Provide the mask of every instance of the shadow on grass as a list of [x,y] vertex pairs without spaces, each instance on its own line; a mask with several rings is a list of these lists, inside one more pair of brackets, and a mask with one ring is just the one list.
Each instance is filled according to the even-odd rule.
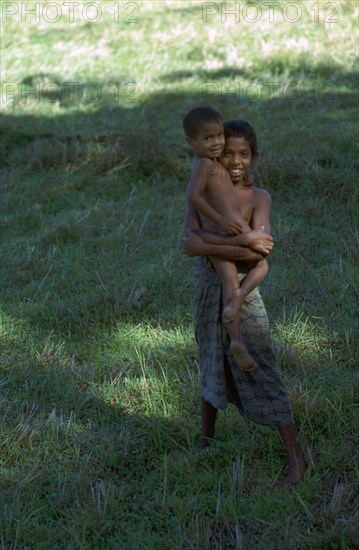
[[[84,91],[92,82],[79,82],[73,95],[59,78],[40,73],[23,79],[26,85],[54,83],[54,89],[40,93],[39,101],[48,106],[59,100],[62,107],[78,107],[70,112],[50,115],[3,115],[2,157],[4,162],[2,181],[5,215],[3,219],[4,290],[2,295],[5,311],[12,315],[25,318],[45,335],[52,331],[79,338],[121,320],[149,318],[154,322],[169,324],[187,316],[190,279],[183,266],[190,267],[190,261],[182,257],[178,247],[185,204],[184,195],[189,171],[187,153],[182,134],[181,119],[188,108],[203,102],[201,90],[172,93],[168,92],[153,94],[142,102],[120,105],[113,101],[113,91],[106,91],[106,82],[97,82],[104,92],[100,102],[92,102],[87,112],[83,113],[81,103]],[[328,99],[325,92],[315,97],[309,92],[302,90],[299,98],[260,99],[235,101],[233,97],[211,96],[210,101],[227,119],[237,117],[250,120],[257,129],[260,142],[274,145],[266,160],[278,165],[274,173],[258,167],[265,188],[275,185],[279,194],[284,192],[288,175],[292,182],[303,180],[302,164],[298,159],[304,159],[309,167],[306,177],[310,178],[316,170],[321,173],[335,165],[339,173],[347,168],[349,159],[355,169],[353,153],[347,145],[348,136],[355,133],[352,115],[357,99],[356,91],[338,93]],[[327,65],[312,68],[308,65],[302,69],[321,79],[331,78],[352,85],[355,78],[355,72],[339,73]],[[227,68],[217,71],[166,75],[168,79],[188,77],[211,78],[217,83],[222,78],[251,75],[243,70],[237,73]],[[335,151],[328,143],[328,136],[336,134]],[[284,150],[289,170],[281,171]],[[299,77],[298,69],[293,69],[290,76]],[[274,61],[271,69],[282,70]],[[268,180],[275,174],[276,184]]]
[[[245,69],[236,69],[230,66],[217,69],[212,69],[175,71],[161,76],[160,80],[167,83],[187,79],[200,78],[205,83],[206,80],[216,82],[221,79],[227,79],[244,78],[250,83],[272,85],[275,91],[275,83],[279,84],[281,75],[286,77],[286,85],[290,84],[295,85],[299,81],[301,84],[310,83],[312,87],[315,85],[327,85],[328,92],[332,94],[332,102],[335,102],[335,86],[342,86],[355,87],[358,82],[359,74],[355,59],[353,62],[353,70],[343,71],[341,66],[321,62],[316,64],[315,67],[305,59],[301,59],[297,64],[290,64],[281,56],[269,58],[265,65],[265,77],[257,75],[254,77],[253,72]],[[325,98],[324,86],[322,89],[318,89],[318,100]],[[233,87],[234,81],[227,83],[229,88]],[[268,81],[268,75],[271,75],[273,81]]]

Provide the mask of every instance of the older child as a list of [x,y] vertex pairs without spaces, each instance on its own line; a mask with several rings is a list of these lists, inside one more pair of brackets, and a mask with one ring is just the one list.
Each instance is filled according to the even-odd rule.
[[[210,232],[233,235],[250,232],[250,227],[241,214],[239,198],[234,189],[229,173],[218,160],[223,150],[225,141],[224,136],[223,122],[219,113],[210,107],[197,107],[188,112],[182,121],[187,141],[195,153],[192,169],[191,179],[188,189],[188,198],[190,203],[200,216],[202,228]],[[246,349],[240,336],[240,308],[249,292],[259,285],[268,271],[268,266],[265,260],[260,261],[248,273],[240,285],[238,279],[238,270],[235,262],[215,256],[209,257],[223,284],[224,304],[222,316],[230,336],[232,352],[238,365],[245,371],[254,371],[258,366]],[[257,152],[252,153],[248,144],[245,154],[241,155],[241,161],[235,169],[235,174],[245,180],[249,180],[248,171],[257,158]]]
[[215,423],[218,409],[226,408],[228,401],[236,404],[241,414],[253,422],[277,427],[287,453],[288,473],[280,483],[281,487],[290,486],[303,480],[307,467],[299,448],[291,405],[278,368],[273,351],[267,315],[258,288],[247,296],[241,308],[241,331],[247,347],[259,367],[254,373],[247,373],[238,369],[228,348],[226,331],[220,320],[222,296],[222,285],[212,265],[205,256],[209,254],[236,260],[241,278],[246,269],[245,262],[258,260],[252,249],[262,252],[266,255],[271,252],[270,225],[271,198],[268,192],[255,186],[251,181],[246,182],[240,169],[245,161],[249,147],[252,156],[257,153],[256,135],[252,127],[244,121],[236,120],[224,123],[226,143],[220,161],[230,174],[233,186],[241,205],[241,214],[252,227],[264,226],[265,233],[254,232],[232,236],[215,234],[202,230],[200,216],[189,203],[185,225],[186,235],[182,242],[183,249],[190,256],[199,255],[197,266],[195,300],[195,316],[196,338],[199,348],[199,360],[201,375],[202,417],[202,430],[199,447],[206,447],[214,437]]

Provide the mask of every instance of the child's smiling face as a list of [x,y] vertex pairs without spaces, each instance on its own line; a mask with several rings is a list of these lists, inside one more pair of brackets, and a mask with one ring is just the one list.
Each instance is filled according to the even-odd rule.
[[258,156],[258,153],[253,154],[249,142],[243,137],[230,137],[226,139],[225,145],[220,157],[221,164],[226,168],[230,175],[231,179],[234,184],[245,182],[248,178],[248,172],[250,167],[256,160]]
[[225,143],[223,123],[219,121],[211,121],[203,124],[200,131],[195,138],[186,136],[186,140],[196,154],[201,157],[205,157],[213,160],[219,157],[222,152]]

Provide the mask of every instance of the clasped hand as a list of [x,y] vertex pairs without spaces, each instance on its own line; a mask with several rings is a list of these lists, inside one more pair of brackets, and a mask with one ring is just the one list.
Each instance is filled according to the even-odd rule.
[[259,229],[250,231],[247,235],[248,242],[247,246],[255,252],[262,254],[266,256],[272,251],[273,247],[273,238],[269,235],[264,232],[264,228],[263,226]]
[[236,235],[242,232],[243,228],[241,223],[240,220],[234,217],[230,217],[226,216],[227,217],[222,217],[219,224],[222,229],[228,234],[232,235]]

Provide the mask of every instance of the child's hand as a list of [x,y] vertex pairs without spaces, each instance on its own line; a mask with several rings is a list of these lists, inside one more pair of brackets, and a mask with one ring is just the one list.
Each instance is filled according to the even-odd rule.
[[237,219],[233,217],[231,218],[227,216],[226,217],[222,217],[220,222],[219,224],[222,229],[227,233],[231,235],[236,235],[242,232],[242,226],[240,220]]
[[252,231],[247,233],[248,241],[248,246],[255,252],[262,254],[266,256],[272,251],[273,247],[273,239],[271,236],[264,233],[262,227],[261,229]]

